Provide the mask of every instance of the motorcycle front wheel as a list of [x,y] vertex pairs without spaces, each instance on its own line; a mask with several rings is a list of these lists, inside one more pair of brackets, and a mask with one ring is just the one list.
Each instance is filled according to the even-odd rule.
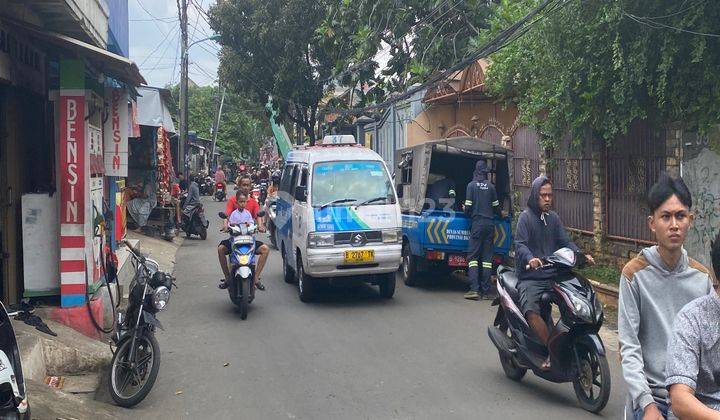
[[251,290],[250,292],[251,283],[251,279],[243,279],[241,283],[242,283],[242,297],[240,303],[240,316],[242,320],[245,320],[247,317],[250,300]]
[[132,407],[142,401],[150,392],[156,380],[159,371],[160,359],[160,351],[158,343],[152,332],[146,330],[135,339],[135,363],[128,360],[132,343],[132,335],[120,342],[112,359],[109,389],[111,396],[117,405],[124,407]]
[[599,413],[606,405],[609,399],[611,387],[611,380],[610,371],[606,356],[598,354],[596,350],[582,346],[578,346],[577,350],[580,366],[577,367],[578,371],[578,376],[573,382],[574,391],[581,407],[585,410],[594,413]]

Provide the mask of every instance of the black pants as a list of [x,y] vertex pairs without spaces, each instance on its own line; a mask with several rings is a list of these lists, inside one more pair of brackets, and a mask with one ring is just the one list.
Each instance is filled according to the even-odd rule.
[[471,284],[471,291],[475,291],[486,295],[490,290],[490,277],[492,273],[492,259],[494,236],[494,225],[489,223],[474,222],[472,224],[467,258],[468,260],[468,273]]

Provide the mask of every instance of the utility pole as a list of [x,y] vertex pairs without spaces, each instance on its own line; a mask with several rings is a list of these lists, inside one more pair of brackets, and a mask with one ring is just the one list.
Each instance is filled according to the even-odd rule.
[[214,155],[219,127],[225,96],[226,90],[227,89],[223,87],[221,99],[216,119],[213,129],[213,134],[211,151],[209,161],[211,164],[214,157]]
[[179,161],[181,166],[180,170],[188,180],[186,160],[186,148],[188,129],[188,123],[187,119],[188,115],[188,42],[187,19],[187,0],[180,0],[181,7],[180,12],[181,38],[181,66],[180,89],[180,122],[179,145]]

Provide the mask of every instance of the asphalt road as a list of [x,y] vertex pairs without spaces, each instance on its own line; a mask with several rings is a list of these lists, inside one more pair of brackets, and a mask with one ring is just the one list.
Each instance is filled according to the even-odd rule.
[[[158,315],[166,329],[157,333],[162,352],[160,372],[155,387],[145,401],[133,409],[124,411],[128,418],[219,419],[528,419],[532,418],[587,419],[598,418],[578,408],[571,384],[550,384],[528,373],[520,384],[505,378],[496,352],[485,332],[494,314],[489,303],[463,300],[464,286],[448,280],[430,288],[407,288],[399,281],[394,300],[382,300],[374,287],[324,288],[318,303],[300,303],[295,286],[283,283],[280,255],[273,250],[263,278],[268,290],[258,293],[247,320],[242,321],[225,292],[216,288],[220,275],[215,246],[222,236],[218,231],[218,218],[211,218],[211,229],[207,240],[187,239],[175,257],[178,285],[166,311]],[[611,352],[608,357],[613,375],[612,397],[601,418],[620,419],[626,389],[619,372],[617,353]],[[215,215],[222,205],[206,201],[207,215]]]

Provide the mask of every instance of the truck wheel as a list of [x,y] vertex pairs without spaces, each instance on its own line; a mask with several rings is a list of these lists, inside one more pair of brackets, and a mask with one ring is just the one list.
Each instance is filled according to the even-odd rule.
[[379,284],[379,291],[381,297],[387,299],[391,299],[394,295],[396,283],[396,273],[392,272],[387,274],[381,275],[381,280]]
[[404,282],[407,286],[413,287],[418,285],[418,279],[419,275],[417,265],[417,257],[411,254],[410,247],[407,243],[403,245],[402,254],[401,274]]

